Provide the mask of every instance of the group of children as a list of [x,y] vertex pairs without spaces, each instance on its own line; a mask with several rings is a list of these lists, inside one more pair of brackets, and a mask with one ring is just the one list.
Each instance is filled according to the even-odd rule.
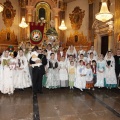
[[[58,60],[55,53],[51,53],[50,56],[50,58],[46,67],[46,79],[42,80],[47,82],[44,82],[44,87],[51,89],[57,88],[60,87],[70,87],[70,89],[73,89],[74,87],[79,89],[82,91],[85,89],[91,89],[91,87],[94,91],[94,87],[102,88],[103,87],[112,88],[116,88],[117,86],[117,80],[115,72],[115,61],[111,51],[109,51],[107,52],[105,57],[104,58],[102,54],[98,55],[97,55],[96,51],[92,49],[87,52],[87,57],[84,50],[81,50],[77,53],[74,47],[72,46],[69,47],[73,47],[71,51],[68,49],[65,56],[60,56],[62,57]],[[80,54],[78,53],[81,52]]]
[[24,52],[21,48],[18,52],[14,52],[12,56],[10,56],[9,51],[10,50],[5,50],[2,55],[0,61],[1,62],[0,67],[0,89],[1,93],[6,94],[13,94],[15,89],[19,89],[23,90],[25,88],[31,87],[32,85],[31,77],[29,72],[29,68],[27,59],[24,54]]
[[[102,88],[101,87],[113,88],[117,87],[117,80],[115,72],[115,61],[111,51],[108,51],[105,57],[104,58],[102,54],[98,55],[93,46],[89,51],[85,52],[82,48],[82,47],[79,48],[81,49],[77,52],[74,46],[70,46],[67,51],[64,51],[62,46],[60,46],[58,51],[56,52],[52,49],[52,45],[48,44],[47,48],[44,50],[40,48],[37,52],[39,54],[43,54],[46,56],[47,60],[47,64],[45,67],[46,74],[43,77],[43,87],[50,89],[53,89],[63,87],[69,87],[70,89],[74,89],[74,87],[79,89],[82,91],[85,89],[93,89],[94,91],[94,87]],[[4,51],[1,57],[0,74],[0,91],[4,94],[13,94],[15,89],[22,89],[27,88],[32,86],[32,77],[31,66],[29,62],[30,58],[31,58],[32,52],[31,47],[26,53],[25,49],[23,49],[18,50],[18,52],[14,52],[12,58],[9,54],[8,50]]]

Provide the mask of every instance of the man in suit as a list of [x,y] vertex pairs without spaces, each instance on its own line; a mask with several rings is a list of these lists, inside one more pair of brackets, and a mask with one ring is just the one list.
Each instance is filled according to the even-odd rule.
[[44,73],[45,75],[45,70],[44,66],[47,64],[47,60],[45,55],[44,55],[39,51],[41,51],[41,47],[39,50],[38,46],[35,46],[33,51],[33,55],[30,59],[30,63],[32,67],[32,78],[33,88],[33,92],[34,94],[38,93],[42,94],[43,93],[42,90],[42,80]]
[[115,60],[115,69],[116,75],[118,82],[118,87],[120,90],[120,49],[117,49],[117,54],[114,56]]

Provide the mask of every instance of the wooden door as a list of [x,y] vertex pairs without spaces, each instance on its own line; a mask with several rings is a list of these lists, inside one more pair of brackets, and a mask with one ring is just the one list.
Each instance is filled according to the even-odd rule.
[[102,53],[105,57],[107,50],[108,52],[108,35],[104,36],[102,36],[101,39],[101,55]]

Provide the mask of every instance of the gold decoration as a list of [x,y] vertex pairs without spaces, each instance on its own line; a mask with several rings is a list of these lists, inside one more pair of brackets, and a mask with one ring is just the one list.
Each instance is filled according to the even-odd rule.
[[11,27],[13,23],[15,15],[16,15],[16,10],[14,10],[12,5],[10,1],[9,0],[5,0],[7,1],[4,3],[4,9],[2,13],[3,20],[6,27]]
[[117,43],[120,43],[120,32],[117,37]]
[[118,38],[120,31],[120,1],[119,0],[115,0],[115,9],[114,22],[114,51],[115,53],[117,49],[120,48],[120,42],[117,42],[120,40],[118,39],[119,37]]
[[15,31],[11,31],[8,27],[7,29],[2,29],[0,32],[0,44],[6,44],[11,45],[9,44],[16,45],[18,44],[17,37],[14,32]]
[[90,4],[93,4],[95,0],[88,0],[89,5]]
[[57,4],[57,0],[51,0],[56,4]]
[[77,6],[77,8],[76,6],[72,12],[72,14],[69,14],[70,22],[71,20],[71,25],[74,30],[76,30],[80,29],[80,28],[82,24],[83,19],[85,14],[85,11],[81,9]]
[[72,32],[68,38],[67,37],[67,41],[66,45],[68,46],[73,45],[77,47],[79,47],[81,45],[85,47],[85,49],[87,49],[88,50],[92,44],[93,43],[87,40],[87,36],[84,36],[83,32],[81,32],[75,31],[72,35]]
[[36,21],[34,22],[38,22],[40,20],[39,17],[39,12],[40,8],[43,8],[45,11],[45,16],[44,20],[46,21],[45,29],[44,30],[44,34],[50,26],[49,22],[50,24],[50,14],[51,10],[49,5],[47,3],[43,2],[39,2],[36,6]]
[[67,7],[67,3],[63,1],[59,1],[59,8],[63,11],[65,11]]
[[28,6],[28,0],[19,0],[19,4],[21,8],[25,8],[26,6],[27,4]]

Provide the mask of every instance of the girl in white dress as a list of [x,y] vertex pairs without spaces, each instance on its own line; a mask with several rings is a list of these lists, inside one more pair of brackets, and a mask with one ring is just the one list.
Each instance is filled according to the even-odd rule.
[[1,64],[1,54],[0,56],[0,92],[1,90],[1,83],[2,77],[3,73],[2,75],[3,68]]
[[16,75],[17,63],[17,52],[15,51],[14,50],[13,55],[12,60],[11,58],[12,63],[11,67],[13,71],[13,83],[14,85],[14,81],[16,78],[17,73]]
[[95,58],[96,56],[97,58],[97,53],[94,49],[94,46],[91,46],[91,48],[87,53],[89,58],[90,53],[92,52]]
[[93,83],[93,75],[92,71],[91,66],[88,62],[86,65],[86,70],[85,68],[86,74],[86,88],[88,89],[93,88],[94,84]]
[[103,55],[101,54],[97,57],[99,58],[97,62],[97,81],[95,85],[93,86],[100,88],[100,87],[104,87],[105,71],[105,62],[103,58]]
[[117,87],[117,81],[115,71],[115,61],[111,51],[108,51],[105,57],[106,66],[106,70],[105,74],[106,76],[105,83],[105,87],[109,88],[113,88]]
[[86,84],[86,73],[84,64],[82,60],[80,60],[80,65],[77,66],[76,75],[76,80],[74,86],[75,87],[81,90],[82,92],[84,88],[85,90]]
[[74,55],[70,55],[66,60],[67,64],[67,66],[69,66],[71,61],[74,61],[75,66],[76,65],[76,61],[73,56]]
[[88,57],[87,59],[87,63],[91,63],[89,64],[92,65],[92,62],[93,60],[97,61],[97,57],[95,56],[94,56],[93,52],[91,52]]
[[58,63],[56,59],[55,60],[55,55],[56,54],[52,53],[50,55],[50,60],[48,61],[47,68],[47,75],[46,88],[53,89],[60,87],[59,71],[58,70]]
[[68,71],[69,81],[69,85],[70,89],[73,89],[76,75],[76,69],[75,62],[74,61],[70,61],[70,65],[68,67]]
[[83,60],[84,65],[86,65],[87,61],[87,57],[84,57],[83,53],[82,55],[81,53],[78,57],[78,62],[77,62],[79,66],[79,61],[82,60]]
[[9,52],[7,49],[5,52],[4,50],[1,60],[1,62],[3,69],[2,73],[3,75],[1,82],[1,92],[4,94],[13,94],[14,90],[13,79],[13,74],[12,65],[12,61],[10,60],[12,60],[10,56],[9,57]]
[[65,57],[63,55],[60,59],[59,66],[59,71],[60,85],[62,87],[68,87],[68,78],[67,65],[65,59]]
[[87,51],[83,50],[83,46],[80,46],[80,48],[78,52],[78,57],[80,54],[84,54],[82,55],[85,56],[86,52]]
[[77,52],[74,46],[73,45],[69,46],[69,47],[66,53],[66,58],[67,58],[71,55],[75,58],[77,58]]
[[14,84],[15,88],[22,89],[29,87],[32,85],[31,80],[30,73],[29,72],[27,59],[24,55],[24,53],[22,49],[21,48],[18,52],[17,61],[17,71],[16,69],[17,73],[16,71],[16,76],[14,80]]

